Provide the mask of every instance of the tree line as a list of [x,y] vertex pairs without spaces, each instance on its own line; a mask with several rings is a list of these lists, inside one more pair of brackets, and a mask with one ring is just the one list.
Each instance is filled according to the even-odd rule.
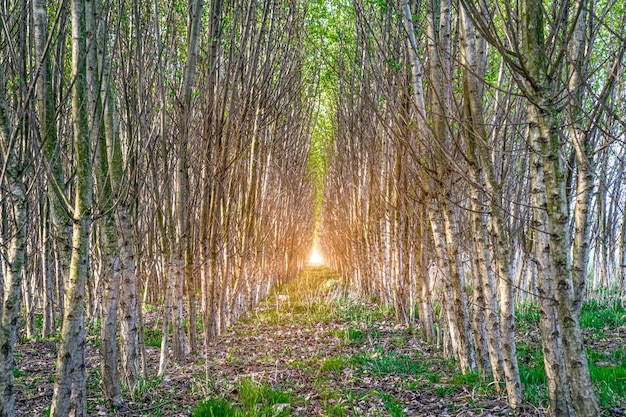
[[482,371],[506,392],[510,406],[517,409],[523,400],[515,341],[515,301],[537,303],[549,401],[548,409],[551,416],[594,416],[601,415],[589,373],[580,321],[582,300],[597,294],[622,298],[626,292],[626,218],[624,116],[624,8],[618,2],[577,0],[522,0],[516,3],[475,0],[376,1],[354,0],[348,4],[337,2],[337,16],[328,32],[335,53],[326,61],[334,76],[332,108],[332,138],[326,141],[328,172],[319,238],[325,258],[367,296],[393,306],[399,322],[418,323],[424,340],[440,345],[446,354],[456,359],[463,372]]
[[14,370],[16,337],[58,337],[59,347],[50,416],[86,415],[85,334],[99,329],[102,388],[109,406],[123,406],[125,393],[133,391],[147,375],[142,316],[148,304],[159,306],[163,332],[158,376],[166,374],[169,360],[180,361],[217,337],[234,320],[261,300],[272,286],[293,278],[305,262],[312,242],[315,192],[309,159],[314,103],[310,98],[317,69],[305,55],[305,1],[274,2],[209,0],[179,1],[34,0],[30,2],[3,1],[0,5],[0,142],[1,161],[0,234],[2,296],[0,344],[0,416],[15,416]]

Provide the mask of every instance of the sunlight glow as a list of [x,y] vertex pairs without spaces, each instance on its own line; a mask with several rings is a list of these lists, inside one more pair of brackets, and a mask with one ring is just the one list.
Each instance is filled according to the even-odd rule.
[[324,261],[322,257],[318,252],[316,247],[314,247],[309,260],[309,264],[312,265],[320,265],[324,264]]

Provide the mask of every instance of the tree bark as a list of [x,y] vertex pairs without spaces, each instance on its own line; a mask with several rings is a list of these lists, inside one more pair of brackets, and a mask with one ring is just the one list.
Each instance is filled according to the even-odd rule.
[[2,297],[0,305],[0,417],[13,417],[15,413],[15,388],[14,381],[15,353],[15,346],[20,308],[22,279],[26,250],[27,218],[28,211],[26,189],[23,182],[24,178],[24,168],[20,163],[15,149],[18,138],[10,124],[6,98],[4,69],[0,67],[0,155],[4,161],[2,169],[6,169],[5,178],[0,177],[3,189],[7,190],[3,203],[8,205],[8,210],[1,216],[10,221],[6,222],[8,241],[8,253],[4,274],[0,272],[2,287]]
[[85,0],[72,0],[71,5],[72,27],[72,122],[74,134],[74,141],[76,176],[75,204],[73,210],[74,221],[72,241],[72,247],[65,313],[61,334],[51,411],[51,417],[65,417],[71,414],[78,417],[86,415],[86,396],[84,308],[85,288],[88,272],[89,235],[91,227],[92,193],[92,173],[91,150],[86,101],[86,61]]

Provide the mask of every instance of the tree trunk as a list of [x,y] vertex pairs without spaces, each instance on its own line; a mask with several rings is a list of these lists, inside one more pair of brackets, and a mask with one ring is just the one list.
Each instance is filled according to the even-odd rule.
[[[487,192],[490,211],[491,232],[495,243],[493,249],[494,254],[497,277],[499,277],[500,309],[495,298],[496,288],[492,272],[492,278],[485,277],[492,282],[485,287],[487,301],[492,315],[499,310],[500,314],[499,321],[494,315],[492,324],[487,327],[492,330],[499,326],[500,336],[493,335],[493,349],[497,349],[498,362],[502,361],[509,403],[512,408],[516,408],[523,402],[515,342],[514,311],[514,282],[510,256],[510,244],[505,224],[501,190],[495,176],[493,163],[488,145],[482,106],[483,88],[483,80],[487,66],[487,61],[485,40],[476,33],[473,22],[464,7],[461,12],[462,51],[464,94],[464,113],[468,126],[466,130],[466,139],[469,143],[468,155],[470,167],[474,169],[473,179],[477,186],[484,185]],[[483,15],[488,14],[481,6],[477,11]],[[484,241],[488,246],[489,238],[484,235]]]
[[[24,177],[23,168],[19,162],[15,149],[17,145],[14,141],[18,140],[10,126],[6,98],[4,69],[0,67],[0,155],[5,162],[6,172],[6,177],[2,178],[3,196],[3,205],[7,203],[8,209],[1,217],[6,220],[8,242],[3,242],[9,246],[4,274],[0,270],[0,276],[2,285],[2,297],[0,304],[0,417],[13,417],[15,413],[15,388],[14,384],[15,346],[20,308],[22,278],[26,252],[27,218],[28,209],[26,191],[23,181]],[[0,34],[0,39],[5,38]]]
[[[552,273],[549,232],[550,226],[546,208],[547,208],[543,160],[538,150],[533,150],[531,157],[531,198],[533,209],[533,215],[532,226],[534,231],[533,236],[534,258],[537,269],[537,286],[538,290],[540,319],[539,323],[547,382],[550,414],[554,417],[569,417],[574,415],[563,351],[561,331],[558,321],[556,303],[557,305],[556,283]],[[537,122],[533,121],[535,109],[531,107],[529,111],[529,132],[531,147],[540,147],[539,141],[540,135]]]
[[74,134],[76,177],[76,185],[75,204],[73,210],[74,221],[72,243],[72,247],[65,313],[61,334],[51,411],[51,417],[64,417],[71,414],[78,417],[86,416],[86,381],[84,356],[85,344],[84,311],[85,286],[88,274],[89,237],[91,228],[92,184],[91,148],[86,104],[86,69],[85,0],[73,0],[71,4],[72,28],[72,118]]

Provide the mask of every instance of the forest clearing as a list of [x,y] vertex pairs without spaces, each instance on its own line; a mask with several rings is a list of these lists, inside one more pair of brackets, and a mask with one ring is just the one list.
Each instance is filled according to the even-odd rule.
[[[94,416],[114,415],[127,416],[283,416],[472,416],[545,416],[546,390],[542,367],[538,330],[538,312],[531,309],[518,318],[520,325],[518,341],[526,399],[522,407],[514,412],[489,381],[478,373],[462,374],[454,363],[442,357],[434,346],[423,343],[417,334],[419,330],[397,324],[392,311],[352,294],[333,270],[318,266],[305,269],[296,280],[278,288],[261,304],[214,342],[182,364],[174,364],[168,378],[162,382],[157,377],[159,340],[151,335],[148,357],[151,378],[130,394],[126,409],[108,411],[100,390],[97,363],[97,337],[88,337],[88,414]],[[585,307],[583,317],[595,382],[607,416],[626,414],[626,306]],[[25,342],[16,348],[19,356],[17,363],[18,415],[44,415],[52,393],[53,341]],[[145,328],[158,336],[158,323],[151,323]]]
[[620,416],[624,414],[626,259],[626,8],[621,0],[41,0],[0,2],[0,416],[179,415],[213,416],[328,415],[500,415],[566,417]]

